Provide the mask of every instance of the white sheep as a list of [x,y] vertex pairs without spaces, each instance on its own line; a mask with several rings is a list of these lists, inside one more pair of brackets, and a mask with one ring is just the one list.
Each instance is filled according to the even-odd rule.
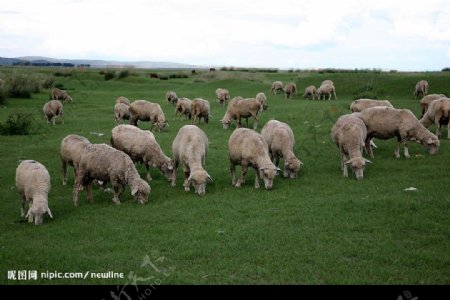
[[333,141],[339,149],[341,166],[341,171],[343,171],[343,176],[348,177],[347,165],[351,165],[357,179],[363,179],[363,174],[366,163],[371,163],[371,161],[362,157],[362,150],[364,146],[367,135],[367,130],[363,121],[358,117],[359,113],[354,113],[341,116],[332,127],[331,133],[331,137]]
[[284,160],[284,177],[288,177],[293,179],[297,177],[302,163],[295,155],[293,151],[295,144],[294,134],[291,128],[288,124],[275,120],[269,120],[264,126],[261,131],[261,135],[268,145],[269,155],[275,166],[278,167],[280,158]]
[[62,103],[58,100],[52,100],[44,104],[43,111],[49,125],[50,124],[55,125],[56,120],[55,120],[58,115],[60,116],[63,125],[64,123],[64,116],[63,107]]
[[[229,156],[231,165],[230,168],[232,180],[232,185],[239,188],[245,181],[245,177],[248,167],[253,167],[255,171],[255,188],[260,188],[259,181],[260,177],[263,177],[265,188],[270,190],[273,186],[273,180],[279,170],[272,162],[269,156],[268,149],[268,145],[260,134],[253,130],[245,128],[237,128],[231,135],[228,142]],[[237,165],[241,165],[241,175],[237,181],[235,171]]]
[[110,142],[113,147],[124,152],[129,155],[134,162],[140,162],[144,164],[147,170],[147,180],[151,182],[152,178],[150,172],[150,167],[158,168],[165,177],[171,182],[173,181],[172,176],[173,178],[174,161],[172,160],[164,154],[160,146],[151,132],[147,130],[143,130],[131,125],[118,125],[112,129],[112,134]]
[[261,105],[260,112],[264,111],[262,110],[267,110],[268,106],[267,102],[267,98],[265,94],[263,92],[259,92],[256,96],[255,99],[257,99],[260,103]]
[[[325,100],[325,96],[328,95],[328,101],[329,99],[330,101],[333,94],[336,101],[337,99],[336,93],[334,85],[328,84],[324,84],[326,85],[321,85],[317,90],[317,96],[319,100]],[[322,97],[323,95],[323,99],[321,99]]]
[[353,101],[350,106],[350,110],[353,112],[360,112],[365,109],[370,107],[381,106],[389,107],[393,107],[393,105],[387,100],[383,100],[363,99],[359,99],[354,101]]
[[77,135],[73,134],[69,134],[62,140],[60,148],[60,154],[61,166],[63,181],[63,185],[67,185],[67,164],[71,165],[74,169],[74,178],[76,175],[76,170],[78,167],[79,162],[81,153],[87,146],[91,144],[89,140],[84,137]]
[[283,93],[284,93],[284,86],[282,82],[283,81],[275,81],[272,83],[271,90],[271,94],[277,94],[279,90],[280,91]]
[[215,91],[217,102],[219,105],[223,106],[224,103],[230,99],[230,94],[228,90],[226,89],[219,88]]
[[362,119],[367,129],[367,135],[365,144],[367,152],[370,157],[374,157],[372,149],[370,146],[370,139],[374,138],[387,139],[397,137],[398,144],[395,151],[395,155],[398,159],[400,156],[400,144],[403,143],[404,147],[404,154],[406,158],[409,158],[409,154],[407,146],[407,140],[416,140],[425,146],[431,155],[438,153],[439,141],[438,137],[425,128],[414,115],[410,110],[404,109],[397,109],[389,107],[372,107],[364,110],[357,116]]
[[420,102],[421,112],[421,116],[423,117],[428,108],[429,104],[434,100],[447,97],[443,94],[430,94],[423,97]]
[[334,82],[331,80],[326,80],[322,81],[322,82],[320,86],[329,85],[330,85],[334,86]]
[[74,100],[68,95],[67,91],[64,91],[57,88],[55,88],[52,90],[52,94],[51,99],[54,100],[61,100],[71,102]]
[[285,97],[287,98],[291,98],[295,97],[297,91],[297,87],[295,83],[293,82],[291,82],[285,85],[287,86],[284,87]]
[[180,118],[183,115],[185,115],[187,120],[192,118],[191,110],[192,106],[192,102],[190,99],[182,97],[178,99],[175,110],[175,115],[176,117],[178,112],[180,114]]
[[119,104],[117,103],[122,103],[128,106],[130,105],[130,103],[129,99],[123,96],[119,96],[116,100],[116,102],[114,103]]
[[415,89],[413,95],[417,97],[415,98],[418,99],[420,97],[426,96],[428,93],[429,85],[427,81],[425,80],[421,80],[416,84]]
[[205,133],[201,129],[194,125],[184,125],[178,132],[172,144],[172,152],[175,160],[174,179],[171,184],[175,187],[176,171],[180,163],[183,167],[184,173],[184,183],[183,185],[186,192],[190,191],[190,185],[192,184],[197,194],[201,196],[205,195],[206,189],[207,181],[212,181],[211,177],[204,168],[206,158],[208,151],[208,139]]
[[168,102],[169,103],[173,105],[177,105],[176,104],[178,100],[178,97],[176,93],[172,91],[168,91],[166,94],[166,99]]
[[211,118],[210,108],[210,104],[207,100],[200,98],[195,98],[192,102],[191,106],[192,124],[195,124],[198,118],[199,123],[202,117],[203,118],[205,123],[208,123],[210,116]]
[[130,118],[129,106],[123,103],[116,103],[114,109],[114,116],[116,125],[118,125],[119,124],[121,120],[129,120]]
[[313,97],[312,98],[312,100],[314,100],[316,96],[317,90],[315,86],[313,85],[311,85],[307,87],[306,86],[303,96],[305,99]]
[[133,162],[129,156],[123,152],[105,144],[90,144],[82,151],[79,162],[73,189],[73,198],[74,206],[78,206],[78,192],[86,186],[87,198],[89,202],[93,202],[92,189],[92,184],[94,180],[104,183],[111,182],[114,192],[114,196],[112,200],[115,204],[120,204],[120,197],[126,184],[131,188],[131,195],[141,204],[148,202],[148,197],[151,189],[147,182],[140,177]]
[[160,132],[164,127],[169,126],[166,120],[163,112],[159,104],[150,102],[145,100],[136,100],[130,104],[129,108],[130,116],[130,124],[136,126],[137,126],[138,121],[149,121],[151,125],[149,126],[151,131],[153,127],[157,124]]
[[[15,176],[16,187],[20,195],[21,207],[21,216],[28,218],[29,223],[33,223],[33,218],[35,225],[39,225],[43,223],[43,217],[46,212],[52,219],[53,217],[51,211],[48,205],[48,195],[51,187],[50,180],[50,176],[46,168],[39,162],[32,160],[25,160],[20,162],[16,170],[16,178]],[[26,202],[29,208],[25,216]]]
[[436,129],[436,134],[439,138],[441,135],[440,130],[442,125],[448,125],[448,133],[447,138],[450,139],[450,124],[449,120],[450,108],[450,98],[439,98],[441,99],[434,100],[430,103],[427,110],[424,115],[420,120],[420,122],[425,128],[429,128],[431,124],[435,123]]
[[253,127],[255,131],[257,127],[258,117],[258,113],[262,110],[260,101],[254,98],[247,99],[237,96],[229,101],[227,109],[224,116],[221,121],[224,129],[227,129],[232,120],[237,120],[237,126],[241,128],[241,118],[246,118],[247,122],[247,128],[248,126],[248,119],[251,115],[254,120],[254,125]]

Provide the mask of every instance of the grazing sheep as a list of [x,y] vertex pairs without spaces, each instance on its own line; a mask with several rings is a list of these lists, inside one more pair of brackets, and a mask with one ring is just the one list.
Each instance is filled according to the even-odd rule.
[[267,110],[268,107],[266,95],[262,92],[261,92],[257,94],[255,98],[256,99],[260,102],[261,105],[260,112],[264,111],[262,110]]
[[151,182],[152,178],[150,172],[150,167],[157,167],[167,179],[172,182],[174,165],[174,161],[172,160],[164,154],[160,146],[151,132],[142,130],[132,125],[119,125],[112,129],[112,134],[110,142],[113,147],[124,152],[129,155],[133,162],[140,162],[144,164],[147,170],[147,180]]
[[136,100],[130,104],[129,108],[130,116],[130,124],[136,126],[138,121],[149,121],[151,125],[149,126],[151,131],[155,125],[159,125],[158,126],[160,132],[164,127],[169,126],[166,120],[163,112],[159,104],[150,102],[145,100]]
[[57,88],[53,88],[55,89],[52,89],[52,93],[51,98],[53,100],[61,100],[71,102],[74,100],[68,95],[67,91],[64,91]]
[[[328,101],[329,99],[330,101],[333,94],[336,101],[337,99],[337,98],[334,85],[326,84],[325,85],[321,85],[317,90],[317,96],[319,100],[325,100],[325,96],[328,95]],[[323,95],[323,99],[321,99],[322,97]]]
[[442,125],[448,125],[448,134],[447,138],[450,139],[450,124],[449,120],[450,106],[450,98],[439,98],[441,99],[434,100],[430,103],[428,108],[424,115],[421,119],[420,122],[425,128],[429,128],[431,124],[435,123],[436,127],[436,136],[439,137],[441,136],[440,130]]
[[208,139],[205,133],[201,129],[194,125],[184,125],[178,132],[172,144],[172,152],[174,156],[175,164],[173,181],[171,186],[175,186],[176,172],[179,164],[182,164],[184,172],[184,183],[183,185],[186,192],[190,191],[190,185],[192,184],[197,194],[201,196],[205,195],[207,180],[212,181],[212,179],[204,168],[205,160],[208,150]]
[[279,90],[280,91],[283,93],[284,93],[284,89],[283,85],[284,86],[282,82],[280,81],[276,81],[272,83],[271,90],[271,94],[277,94]]
[[[255,188],[260,188],[259,181],[260,177],[262,177],[264,181],[265,189],[271,189],[273,185],[273,180],[279,170],[272,162],[269,156],[268,149],[268,145],[260,134],[253,130],[245,128],[237,128],[231,135],[228,142],[231,175],[232,179],[232,185],[239,188],[245,181],[245,176],[249,166],[254,168],[256,176],[255,177]],[[241,165],[241,177],[236,181],[235,170],[237,165]]]
[[230,94],[228,90],[220,88],[217,88],[215,92],[217,100],[217,103],[222,106],[223,106],[224,103],[230,99]]
[[324,80],[321,84],[320,86],[329,85],[330,85],[334,86],[334,82],[331,80]]
[[419,97],[423,97],[427,95],[428,93],[429,86],[428,82],[424,80],[420,80],[417,84],[416,83],[415,90],[413,94],[416,98],[417,100]]
[[439,141],[438,137],[425,128],[414,115],[410,110],[404,109],[397,109],[389,107],[372,107],[364,110],[359,114],[359,118],[361,118],[367,127],[367,135],[365,144],[367,152],[370,157],[374,157],[370,143],[370,139],[374,138],[387,139],[397,137],[398,144],[395,151],[395,155],[398,159],[400,156],[400,144],[403,143],[404,147],[404,153],[405,157],[409,158],[409,154],[407,146],[407,140],[416,140],[426,146],[431,156],[437,153],[439,145]]
[[191,119],[192,116],[191,111],[192,102],[190,99],[186,98],[179,98],[176,105],[175,112],[175,116],[177,116],[177,113],[180,113],[180,117],[183,115],[185,115],[187,120],[187,118]]
[[247,128],[248,126],[248,117],[252,116],[254,120],[254,130],[256,130],[257,126],[258,119],[257,115],[261,110],[261,104],[258,100],[253,98],[249,99],[244,99],[238,96],[229,101],[227,109],[224,116],[221,121],[224,129],[227,129],[232,120],[237,120],[237,126],[241,128],[241,118],[247,118]]
[[443,94],[431,94],[423,97],[420,102],[421,112],[421,116],[423,117],[428,108],[429,104],[434,100],[447,97]]
[[[25,160],[20,162],[16,170],[15,182],[20,196],[21,206],[21,216],[28,218],[29,223],[32,223],[34,218],[35,225],[41,225],[43,222],[43,215],[47,212],[52,219],[53,217],[51,211],[48,205],[48,194],[51,187],[50,180],[50,176],[45,166],[34,160]],[[28,203],[28,211],[25,216],[26,203]]]
[[269,120],[262,129],[261,135],[268,145],[269,155],[275,166],[278,167],[280,158],[284,160],[284,177],[293,179],[297,177],[302,162],[296,157],[293,151],[295,143],[294,135],[292,130],[288,124],[274,120]]
[[389,107],[393,107],[393,105],[387,100],[383,100],[363,99],[359,99],[354,101],[353,101],[350,106],[350,110],[353,112],[360,112],[365,109],[370,107],[381,106]]
[[76,170],[78,167],[80,156],[82,152],[87,146],[91,144],[89,140],[84,137],[77,135],[73,134],[69,134],[62,140],[60,149],[60,153],[61,167],[63,179],[63,185],[67,185],[67,164],[71,165],[74,169],[74,178],[76,175]]
[[122,103],[128,106],[130,105],[130,103],[129,99],[123,96],[121,96],[117,98],[115,103],[118,104],[118,103]]
[[51,100],[44,105],[43,110],[44,114],[47,119],[48,124],[56,125],[55,124],[55,120],[58,115],[61,117],[62,124],[64,124],[64,120],[63,116],[64,116],[62,103],[58,100]]
[[210,109],[210,105],[208,101],[201,98],[196,98],[192,101],[191,110],[192,120],[192,124],[195,124],[196,120],[198,119],[200,123],[200,119],[203,118],[205,123],[208,123],[210,116],[211,118]]
[[168,91],[166,94],[166,99],[168,102],[169,103],[173,105],[177,105],[176,104],[178,100],[178,97],[176,93],[172,91]]
[[114,196],[112,200],[115,204],[120,204],[119,198],[123,191],[126,184],[131,188],[131,195],[141,204],[148,202],[148,197],[151,189],[147,182],[140,177],[133,162],[129,156],[123,152],[105,144],[90,144],[82,151],[79,162],[73,189],[73,198],[74,206],[78,206],[78,193],[84,187],[86,187],[87,198],[89,202],[93,202],[92,189],[92,184],[95,179],[103,183],[111,182],[114,192]]
[[359,113],[354,113],[341,116],[332,127],[331,134],[332,139],[338,148],[340,153],[341,169],[344,177],[348,177],[347,165],[351,165],[357,179],[363,179],[363,174],[366,163],[370,163],[372,162],[362,157],[362,150],[364,146],[367,135],[367,130],[363,121],[358,117]]
[[312,100],[314,100],[316,95],[317,91],[316,87],[313,85],[311,85],[307,87],[306,86],[303,96],[306,99],[311,99],[312,96]]
[[286,85],[284,89],[286,99],[287,98],[291,98],[295,97],[297,89],[296,83],[292,82],[287,84]]
[[130,118],[129,106],[123,103],[116,103],[114,108],[114,112],[115,122],[117,126],[119,124],[121,120],[129,120]]

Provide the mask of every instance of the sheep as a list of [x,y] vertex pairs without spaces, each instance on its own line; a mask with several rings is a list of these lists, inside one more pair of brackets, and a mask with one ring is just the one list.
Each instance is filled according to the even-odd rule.
[[334,86],[334,82],[331,80],[326,80],[322,81],[322,82],[320,86],[329,85],[330,85]]
[[262,110],[267,110],[268,106],[267,102],[267,98],[265,94],[263,92],[259,92],[255,97],[260,103],[261,105],[260,112],[264,111]]
[[261,131],[261,135],[268,145],[269,155],[275,166],[278,167],[280,158],[284,159],[284,177],[294,179],[296,179],[302,163],[294,154],[293,150],[295,143],[294,135],[292,129],[288,124],[274,120],[269,120],[264,126]]
[[[280,169],[273,164],[269,156],[268,145],[260,134],[250,129],[244,128],[237,128],[231,135],[228,142],[230,165],[230,169],[232,180],[232,185],[238,188],[245,182],[245,176],[249,166],[254,168],[256,176],[255,177],[255,188],[260,188],[259,181],[260,177],[262,177],[264,181],[265,189],[272,189],[273,185],[273,180],[277,173]],[[235,170],[237,165],[241,165],[241,177],[236,181]]]
[[180,117],[183,115],[185,115],[187,119],[188,117],[190,120],[192,116],[191,111],[192,102],[190,99],[186,98],[179,98],[176,105],[175,112],[175,117],[179,111],[180,115]]
[[271,90],[271,94],[273,93],[274,95],[278,93],[278,91],[282,91],[280,92],[284,93],[284,86],[282,82],[280,81],[276,81],[272,83]]
[[177,101],[178,101],[178,97],[176,93],[172,91],[168,91],[166,94],[166,100],[167,100],[169,104],[176,105]]
[[224,103],[230,99],[230,94],[228,90],[220,88],[217,88],[215,92],[217,100],[217,103],[222,106],[223,106]]
[[421,117],[423,117],[428,108],[429,104],[434,100],[447,97],[443,94],[431,94],[423,97],[420,102],[421,112]]
[[365,109],[369,107],[382,106],[389,107],[393,107],[393,105],[387,100],[383,100],[363,99],[359,99],[354,101],[353,101],[350,106],[350,110],[353,112],[360,112]]
[[117,98],[115,103],[118,104],[118,103],[122,103],[128,106],[130,105],[130,103],[129,99],[123,96],[121,96]]
[[140,205],[148,202],[148,197],[151,189],[147,182],[140,177],[133,162],[129,156],[123,152],[105,144],[90,144],[85,147],[80,156],[78,167],[76,171],[76,176],[73,188],[73,198],[74,206],[78,207],[78,195],[80,190],[84,187],[86,188],[88,202],[93,203],[92,188],[92,181],[97,180],[102,183],[111,182],[114,192],[114,196],[112,200],[115,204],[120,204],[119,198],[123,191],[126,184],[131,188],[131,194]]
[[55,125],[55,120],[58,115],[61,117],[62,124],[64,124],[64,116],[63,107],[62,103],[58,100],[51,100],[44,105],[43,110],[45,116],[47,120],[47,123],[50,124]]
[[130,124],[136,126],[138,121],[138,120],[143,121],[148,121],[151,123],[150,128],[151,131],[155,125],[159,125],[158,126],[160,132],[164,127],[169,126],[166,120],[163,112],[159,104],[150,102],[145,100],[136,100],[130,104],[129,108],[130,116]]
[[191,110],[192,120],[192,124],[196,124],[195,123],[198,118],[199,122],[201,118],[203,118],[205,123],[208,123],[210,116],[211,118],[210,109],[210,105],[208,101],[204,99],[200,98],[196,98],[192,101]]
[[[44,165],[34,160],[25,160],[20,162],[16,170],[15,184],[20,196],[21,206],[21,216],[28,218],[28,223],[33,223],[34,218],[34,225],[41,225],[43,222],[43,216],[46,212],[52,219],[53,217],[51,211],[48,205],[48,195],[51,187],[50,180],[50,175]],[[26,202],[29,208],[25,215]]]
[[120,120],[129,120],[130,118],[129,106],[123,103],[116,103],[114,108],[114,112],[115,122],[117,126],[120,122]]
[[317,90],[317,95],[318,99],[321,99],[323,94],[323,100],[325,100],[325,95],[329,95],[328,101],[329,99],[330,101],[333,94],[336,101],[337,99],[337,98],[334,85],[328,84],[324,84],[326,85],[321,85]]
[[421,80],[416,84],[414,93],[412,94],[417,97],[415,98],[418,99],[419,97],[423,97],[427,95],[428,93],[429,85],[427,81],[425,80]]
[[184,125],[178,132],[172,144],[172,151],[175,163],[174,170],[174,175],[172,183],[172,186],[175,186],[176,175],[176,171],[180,163],[183,167],[184,173],[184,181],[183,185],[186,192],[190,192],[190,184],[194,187],[197,194],[201,196],[205,195],[206,189],[207,181],[212,181],[211,177],[204,168],[205,161],[208,151],[208,139],[205,133],[201,129],[194,125]]
[[242,117],[247,119],[247,128],[248,126],[248,117],[252,116],[254,120],[254,130],[256,130],[257,126],[258,119],[257,115],[261,110],[261,104],[258,100],[253,98],[249,99],[245,99],[239,96],[238,96],[229,101],[227,109],[224,116],[221,121],[224,129],[227,129],[232,120],[236,120],[238,127],[241,127],[241,119]]
[[450,104],[450,98],[439,98],[441,99],[434,100],[430,103],[428,108],[424,115],[420,120],[420,123],[427,129],[433,122],[436,126],[436,136],[439,137],[441,136],[440,130],[442,125],[448,125],[448,133],[447,138],[450,139],[450,124],[449,120]]
[[151,182],[152,178],[150,172],[150,167],[157,167],[165,177],[171,182],[174,180],[172,179],[174,166],[174,161],[172,160],[164,154],[160,146],[151,132],[142,130],[132,125],[118,125],[112,129],[112,135],[110,140],[111,146],[128,154],[133,161],[134,162],[142,162],[145,166],[147,170],[147,180]]
[[61,100],[71,102],[74,100],[68,95],[67,91],[64,91],[57,88],[53,88],[52,91],[51,100]]
[[295,83],[293,82],[286,84],[284,88],[285,96],[285,98],[291,98],[295,97],[296,91],[297,91],[297,87]]
[[312,97],[312,100],[314,100],[316,95],[317,91],[316,87],[313,85],[309,85],[311,86],[306,87],[303,95],[304,99],[306,99]]
[[374,138],[387,139],[397,137],[398,144],[395,151],[395,155],[398,159],[400,156],[400,143],[403,143],[404,147],[404,154],[406,158],[409,158],[409,154],[407,146],[407,140],[416,140],[424,145],[432,156],[438,152],[439,142],[438,137],[425,128],[414,115],[410,110],[404,109],[397,109],[389,107],[372,107],[364,110],[358,116],[365,124],[367,128],[367,135],[365,143],[366,150],[370,157],[374,157],[372,149],[370,146],[370,139]]
[[366,126],[362,120],[358,117],[359,113],[353,113],[351,114],[347,114],[340,117],[338,119],[331,129],[331,137],[333,141],[339,149],[341,166],[341,171],[343,171],[343,176],[348,177],[347,165],[351,165],[357,179],[363,179],[363,174],[366,163],[371,163],[371,161],[362,157],[362,150],[364,146],[367,135],[367,131]]
[[87,146],[91,144],[89,140],[84,137],[77,135],[73,134],[69,134],[62,140],[60,148],[60,152],[61,168],[63,180],[63,185],[67,185],[67,164],[71,165],[74,169],[74,177],[75,177],[79,162],[81,153]]

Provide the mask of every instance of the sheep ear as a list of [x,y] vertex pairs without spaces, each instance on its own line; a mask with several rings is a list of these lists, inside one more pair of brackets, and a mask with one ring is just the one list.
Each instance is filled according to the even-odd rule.
[[430,137],[427,141],[428,146],[429,145],[433,144],[433,141]]
[[369,160],[364,158],[364,161],[367,163],[371,164],[372,162]]
[[27,213],[25,217],[26,218],[28,218],[31,212],[31,208],[30,208]]
[[134,196],[138,191],[138,186],[136,185],[134,186],[133,187],[133,188],[131,192],[131,195]]
[[301,161],[299,161],[300,163],[300,165],[304,165],[305,164]]
[[278,167],[276,167],[277,172],[278,171],[280,171],[282,170]]
[[47,211],[47,212],[52,219],[53,219],[53,217],[50,209],[48,206]]
[[353,161],[353,159],[351,159],[345,162],[346,166],[347,165],[352,163]]
[[207,178],[211,181],[209,182],[213,182],[213,180],[209,174],[207,172]]
[[188,181],[191,181],[192,177],[192,172],[188,178]]

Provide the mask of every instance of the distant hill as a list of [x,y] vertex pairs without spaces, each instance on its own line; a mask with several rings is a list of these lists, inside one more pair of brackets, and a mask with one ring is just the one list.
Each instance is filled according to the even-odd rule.
[[163,62],[141,61],[134,62],[114,61],[99,60],[79,59],[58,59],[46,57],[36,56],[25,56],[27,57],[8,58],[0,57],[0,65],[11,65],[19,63],[26,63],[26,62],[43,64],[48,63],[53,64],[57,63],[62,64],[85,65],[89,65],[92,67],[102,68],[109,67],[124,67],[131,66],[137,68],[160,69],[204,69],[208,67],[194,65],[170,62]]

